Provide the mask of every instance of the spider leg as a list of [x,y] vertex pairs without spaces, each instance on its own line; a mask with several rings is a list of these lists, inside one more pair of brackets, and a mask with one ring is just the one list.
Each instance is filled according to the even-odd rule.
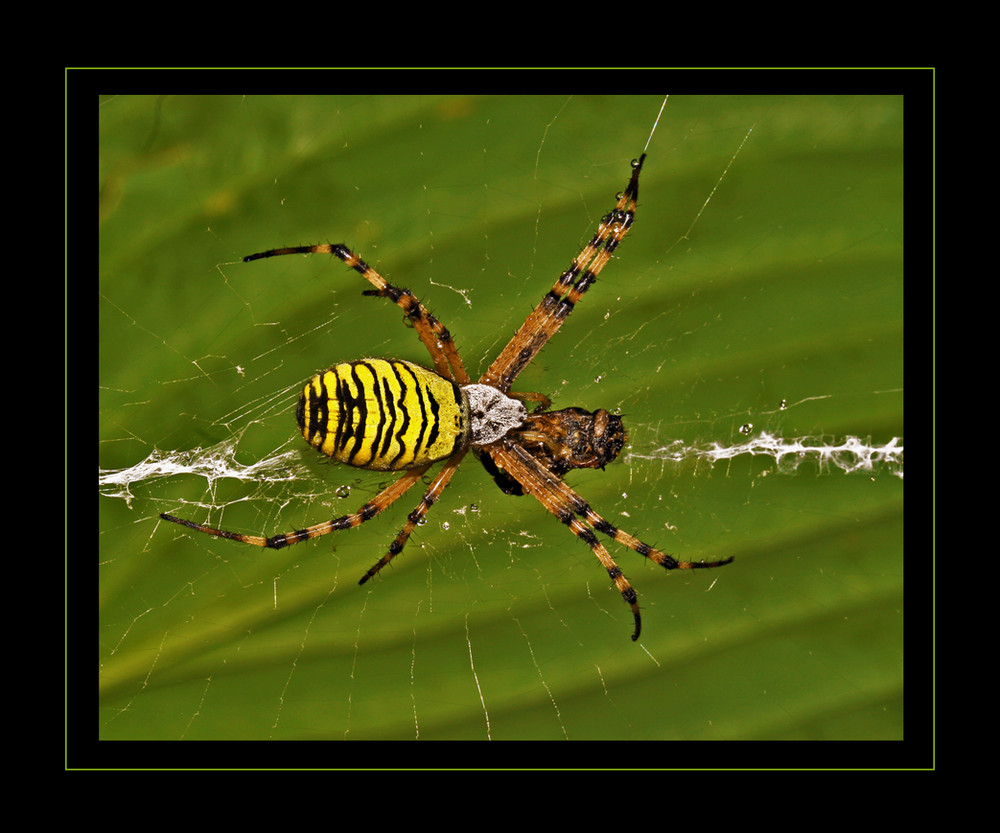
[[634,617],[635,629],[631,639],[637,641],[641,631],[641,618],[636,592],[603,544],[592,531],[575,517],[572,504],[561,490],[555,488],[555,484],[562,484],[560,480],[540,467],[527,451],[512,443],[501,441],[488,447],[489,453],[522,487],[525,493],[532,495],[550,512],[590,547],[609,575],[623,599],[630,607]]
[[734,556],[711,561],[680,561],[625,532],[611,524],[592,509],[586,501],[570,489],[578,502],[574,507],[574,511],[582,514],[594,529],[607,535],[617,542],[648,558],[668,570],[679,569],[698,569],[713,568],[726,565],[734,561]]
[[215,528],[166,514],[159,515],[162,519],[176,523],[199,532],[260,547],[278,549],[339,530],[353,528],[373,518],[393,503],[414,485],[430,467],[429,465],[407,471],[390,485],[359,509],[356,513],[343,516],[309,527],[292,532],[268,537],[247,535]]
[[[633,639],[638,639],[639,625],[638,606],[634,604],[635,593],[624,577],[611,572],[609,565],[618,568],[608,555],[608,564],[591,542],[597,540],[591,531],[577,522],[576,517],[582,518],[596,531],[607,535],[617,542],[648,558],[668,570],[713,568],[731,563],[734,557],[713,561],[680,561],[614,526],[590,507],[589,503],[563,481],[539,465],[528,451],[514,443],[501,441],[489,447],[489,452],[499,465],[522,484],[525,492],[532,495],[590,545],[609,571],[626,601],[632,604],[637,626]],[[583,529],[590,537],[577,531],[578,527]],[[628,596],[623,585],[631,592]]]
[[415,509],[409,514],[407,522],[390,545],[386,554],[370,568],[360,580],[358,584],[363,584],[375,575],[403,550],[415,526],[420,523],[430,508],[438,499],[460,464],[466,453],[467,449],[456,454],[449,459],[425,493],[422,499]]
[[420,339],[428,350],[438,373],[461,384],[467,384],[471,381],[465,369],[448,329],[430,313],[409,289],[396,287],[390,284],[375,270],[343,244],[322,244],[313,246],[290,247],[274,249],[244,257],[244,262],[276,256],[294,254],[324,253],[333,254],[359,273],[374,286],[375,290],[367,290],[362,294],[388,298],[399,306],[413,325]]
[[508,391],[508,396],[526,403],[531,402],[536,403],[531,413],[541,413],[546,411],[550,408],[552,403],[550,398],[543,394],[535,392],[520,392]]
[[572,262],[570,268],[562,273],[551,289],[525,321],[480,380],[484,384],[492,385],[506,393],[517,376],[559,329],[583,294],[588,290],[630,228],[636,211],[639,174],[645,157],[644,153],[639,159],[632,162],[633,170],[628,186],[618,199],[614,209],[604,217],[592,239]]
[[[633,536],[613,525],[592,509],[588,502],[563,481],[547,471],[536,466],[545,478],[546,486],[557,493],[562,501],[568,506],[575,515],[584,519],[595,530],[607,535],[617,542],[629,548],[668,570],[679,569],[699,569],[719,567],[731,563],[735,556],[713,561],[680,561]],[[507,448],[527,465],[534,462],[530,452],[512,443]],[[496,457],[495,446],[490,446]]]

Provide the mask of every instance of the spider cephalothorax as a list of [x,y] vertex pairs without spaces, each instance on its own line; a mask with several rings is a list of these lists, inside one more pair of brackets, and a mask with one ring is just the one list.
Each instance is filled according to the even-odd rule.
[[[244,262],[288,254],[332,253],[376,287],[363,294],[387,298],[402,309],[433,359],[434,371],[402,360],[367,359],[339,364],[313,377],[302,390],[296,414],[303,437],[321,453],[342,463],[373,470],[402,472],[401,476],[354,513],[291,532],[265,537],[226,531],[163,513],[162,518],[200,532],[261,547],[280,548],[341,529],[353,528],[381,513],[418,482],[434,463],[445,462],[383,557],[360,578],[363,584],[402,551],[412,531],[439,497],[470,448],[505,493],[531,495],[592,549],[634,615],[633,641],[639,639],[641,620],[636,593],[595,533],[600,532],[669,570],[721,566],[733,558],[709,562],[679,561],[613,526],[562,480],[569,471],[579,468],[602,468],[617,457],[627,440],[621,418],[601,409],[593,413],[577,407],[547,412],[549,399],[541,394],[511,394],[511,384],[557,331],[592,284],[630,228],[634,218],[644,154],[632,164],[630,181],[592,237],[477,382],[470,379],[449,332],[408,289],[393,286],[343,244],[274,249],[245,257]],[[543,403],[530,415],[521,399]]]

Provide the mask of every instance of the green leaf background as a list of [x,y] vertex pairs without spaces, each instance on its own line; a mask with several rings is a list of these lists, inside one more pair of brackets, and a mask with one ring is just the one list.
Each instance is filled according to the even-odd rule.
[[[261,535],[290,530],[357,509],[385,482],[382,476],[325,464],[296,435],[293,406],[302,381],[335,361],[380,354],[428,363],[421,345],[393,305],[364,296],[361,278],[324,255],[240,264],[245,254],[283,245],[345,241],[395,284],[409,287],[449,327],[471,372],[481,372],[588,237],[629,177],[629,160],[641,154],[663,98],[655,96],[108,97],[100,100],[100,466],[125,470],[150,456],[234,442],[240,464],[291,451],[296,478],[282,482],[180,475],[139,479],[123,492],[103,486],[100,495],[99,737],[111,739],[900,739],[903,722],[902,478],[885,468],[853,474],[808,460],[795,467],[747,456],[713,466],[665,460],[669,444],[742,443],[740,427],[837,442],[850,435],[879,444],[902,436],[902,97],[671,96],[649,148],[634,228],[568,323],[516,385],[550,394],[558,406],[618,409],[629,427],[630,447],[606,472],[575,472],[567,479],[609,520],[682,559],[737,558],[721,570],[669,575],[628,550],[608,545],[640,595],[644,628],[640,644],[630,642],[631,615],[589,550],[531,499],[503,496],[470,457],[392,568],[362,588],[355,582],[381,554],[419,498],[417,490],[363,527],[273,553],[195,534],[158,520],[163,511]],[[601,765],[685,765],[677,759],[604,761]],[[326,760],[328,766],[358,766],[366,760],[353,754]]]

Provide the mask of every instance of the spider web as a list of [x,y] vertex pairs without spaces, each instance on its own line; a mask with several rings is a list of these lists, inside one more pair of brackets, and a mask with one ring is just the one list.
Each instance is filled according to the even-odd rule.
[[[630,643],[630,614],[589,551],[531,500],[504,497],[470,458],[387,574],[360,589],[355,582],[380,555],[419,498],[417,490],[361,528],[272,553],[192,534],[158,520],[161,511],[255,534],[273,534],[353,511],[388,482],[383,475],[332,466],[307,449],[294,428],[294,405],[302,380],[331,363],[371,354],[428,361],[395,306],[359,294],[367,286],[338,262],[319,256],[242,265],[239,256],[273,246],[343,240],[395,284],[409,287],[451,329],[471,374],[481,372],[590,234],[625,182],[663,99],[653,97],[112,99],[102,103],[101,470],[101,736],[107,738],[566,738],[894,736],[899,727],[902,446],[899,100],[889,99],[670,99],[651,145],[634,230],[560,333],[516,385],[547,393],[557,406],[606,407],[624,414],[631,444],[606,472],[576,472],[567,480],[609,520],[668,552],[695,559],[737,555],[735,565],[712,573],[665,575],[626,550],[610,549],[641,595],[644,639]],[[885,156],[881,168],[856,162],[866,145]],[[847,649],[859,628],[880,633],[855,652]],[[733,679],[746,706],[733,715]],[[648,708],[666,696],[678,709]]]

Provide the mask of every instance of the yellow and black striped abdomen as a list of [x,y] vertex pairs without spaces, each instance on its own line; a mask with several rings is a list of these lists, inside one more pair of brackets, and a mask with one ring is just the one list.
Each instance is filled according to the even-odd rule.
[[423,367],[401,360],[364,359],[337,365],[311,379],[301,395],[297,411],[298,424],[305,439],[320,452],[340,462],[362,468],[385,471],[405,470],[448,458],[469,442],[470,421],[467,397],[457,384]]

